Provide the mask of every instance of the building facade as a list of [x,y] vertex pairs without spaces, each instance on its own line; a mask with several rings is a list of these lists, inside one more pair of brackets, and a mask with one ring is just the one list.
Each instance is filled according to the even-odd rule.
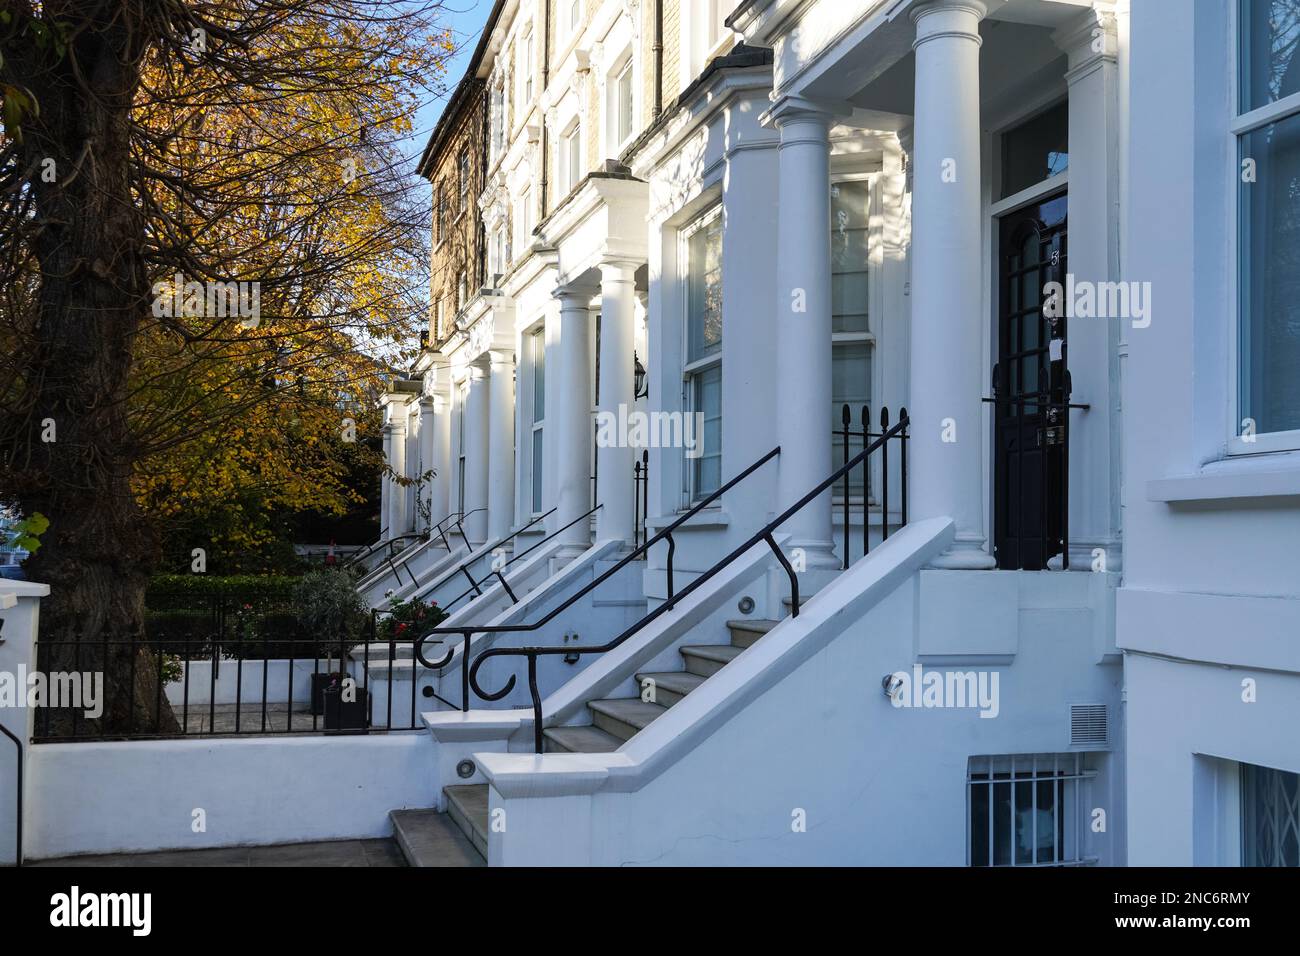
[[[526,695],[428,715],[439,752],[469,761],[472,785],[513,822],[483,839],[490,863],[855,863],[999,866],[1297,862],[1300,668],[1294,649],[1300,569],[1285,549],[1298,520],[1295,462],[1300,369],[1288,269],[1296,180],[1288,122],[1299,108],[1292,65],[1300,14],[1289,0],[1096,2],[1092,0],[511,0],[496,5],[462,87],[482,91],[482,178],[471,208],[482,229],[482,280],[457,293],[451,319],[435,289],[431,339],[414,376],[389,394],[394,470],[414,477],[433,462],[427,525],[460,514],[467,548],[545,557],[545,574],[495,583],[453,621],[491,626],[555,607],[569,615],[531,639],[588,649],[538,678],[519,657],[488,657]],[[615,602],[572,588],[626,562],[631,573]],[[424,164],[435,184],[461,147],[436,132]],[[455,561],[412,574],[412,593],[437,594]],[[626,607],[627,629],[600,616]]]

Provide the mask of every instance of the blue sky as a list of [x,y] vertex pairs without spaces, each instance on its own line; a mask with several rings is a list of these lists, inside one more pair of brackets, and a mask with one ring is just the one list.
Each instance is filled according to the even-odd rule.
[[457,46],[457,52],[449,63],[446,75],[437,86],[446,88],[426,93],[414,122],[415,129],[405,151],[410,157],[410,174],[416,175],[415,166],[449,97],[462,76],[492,8],[494,0],[444,0],[443,23],[452,30]]

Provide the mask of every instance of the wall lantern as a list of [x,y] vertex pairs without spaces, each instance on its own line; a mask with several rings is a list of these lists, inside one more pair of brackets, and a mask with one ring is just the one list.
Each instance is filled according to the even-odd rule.
[[648,391],[647,372],[645,367],[640,361],[636,352],[634,350],[634,399],[648,398]]

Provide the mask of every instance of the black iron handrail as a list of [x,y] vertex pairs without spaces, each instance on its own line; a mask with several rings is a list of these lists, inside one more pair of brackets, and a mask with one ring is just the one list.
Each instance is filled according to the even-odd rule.
[[[457,571],[463,573],[470,582],[470,587],[443,607],[448,611],[472,592],[476,597],[482,595],[482,585],[491,577],[496,576],[511,601],[512,605],[518,603],[518,598],[504,575],[505,569],[560,534],[589,517],[603,506],[598,504],[567,524],[551,532],[495,569],[476,582],[469,570],[469,566],[475,559],[466,560]],[[492,545],[488,552],[494,551],[538,522],[544,519],[554,512],[557,508],[552,508]]]
[[[424,644],[436,634],[462,634],[465,649],[462,655],[462,711],[468,711],[470,700],[469,643],[472,635],[478,633],[518,633],[538,630],[598,587],[633,561],[648,553],[650,547],[662,540],[667,540],[669,544],[666,569],[670,601],[673,595],[672,574],[672,559],[675,548],[672,533],[781,452],[778,445],[681,515],[665,528],[634,549],[608,569],[538,620],[530,624],[434,628],[422,635],[416,640],[414,650],[417,660],[427,668],[439,670],[450,663],[455,653],[455,647],[450,648],[444,658],[436,662],[429,662],[423,655]],[[513,687],[513,676],[510,685],[496,697],[484,699],[497,700]]]
[[1,724],[0,731],[15,744],[17,751],[16,784],[16,834],[15,867],[23,867],[23,814],[24,792],[23,784],[24,760],[24,750],[21,739],[15,735]]
[[[488,509],[479,507],[468,512],[456,512],[447,516],[426,532],[405,535],[390,539],[390,551],[385,561],[397,584],[401,586],[401,577],[397,567],[394,563],[395,556],[392,551],[391,542],[400,540],[404,537],[418,536],[430,541],[435,531],[440,535],[447,550],[451,552],[451,543],[447,535],[447,529],[443,526],[448,522],[454,523],[456,531],[464,541],[466,548],[473,549],[463,527],[463,521],[472,515]],[[407,564],[409,556],[400,563],[406,570],[412,586],[419,588],[419,582]]]
[[391,558],[393,543],[406,538],[427,538],[425,532],[409,532],[401,535],[381,539],[351,557],[345,562],[344,567],[352,568],[359,565],[366,559],[382,548],[387,547],[389,551],[389,558]]
[[[775,531],[787,520],[828,489],[877,449],[886,447],[889,440],[896,437],[905,445],[908,420],[906,409],[901,409],[898,422],[805,495],[690,583],[606,644],[595,647],[547,647],[489,648],[477,655],[469,673],[470,685],[479,696],[488,701],[500,700],[514,688],[517,679],[513,674],[501,690],[491,693],[484,691],[477,679],[479,670],[489,658],[497,656],[523,656],[527,658],[529,690],[533,706],[535,753],[543,753],[543,724],[540,696],[537,685],[537,658],[542,656],[604,653],[616,648],[652,622],[674,608],[678,603],[760,542],[765,542],[786,572],[791,586],[791,615],[797,617],[800,610],[799,590],[796,572],[774,538]],[[905,463],[903,480],[906,485]],[[883,504],[887,511],[887,496]]]

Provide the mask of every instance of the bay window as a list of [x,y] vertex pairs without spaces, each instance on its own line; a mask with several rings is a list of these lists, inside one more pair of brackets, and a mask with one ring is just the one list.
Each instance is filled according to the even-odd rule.
[[1233,452],[1248,453],[1300,448],[1300,55],[1300,22],[1294,0],[1238,0],[1238,103],[1232,133],[1236,140],[1235,175],[1237,182],[1237,376]]
[[683,404],[691,419],[684,433],[693,437],[696,447],[688,452],[686,481],[688,501],[698,501],[717,489],[721,483],[722,401],[722,219],[720,209],[715,209],[700,219],[686,234],[683,241],[683,270],[686,276],[686,358]]
[[533,514],[538,516],[543,510],[543,430],[545,414],[545,331],[543,327],[529,336],[532,383],[531,469],[531,505]]
[[[849,450],[850,459],[864,448],[863,441],[851,433],[861,434],[861,411],[871,398],[871,363],[873,340],[869,329],[868,302],[870,181],[866,179],[845,179],[831,185],[831,207],[832,393],[831,428],[834,433],[842,433],[842,407],[848,403],[851,415]],[[850,475],[850,496],[856,496],[862,492],[862,470],[854,467]],[[842,464],[842,442],[842,438],[835,443],[835,464]],[[843,493],[841,483],[836,492]]]

